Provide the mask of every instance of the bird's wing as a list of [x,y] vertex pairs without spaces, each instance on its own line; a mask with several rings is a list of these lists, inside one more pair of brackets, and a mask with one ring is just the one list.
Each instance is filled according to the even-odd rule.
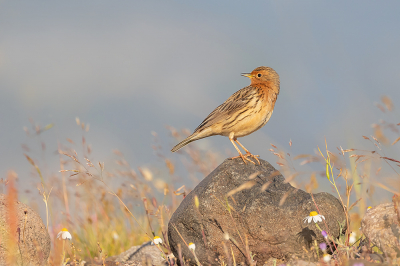
[[222,104],[209,114],[205,120],[196,128],[194,132],[199,132],[208,127],[214,124],[222,121],[227,119],[234,114],[240,112],[247,107],[249,102],[253,99],[254,95],[257,93],[257,89],[251,86],[247,86],[236,92],[232,95]]

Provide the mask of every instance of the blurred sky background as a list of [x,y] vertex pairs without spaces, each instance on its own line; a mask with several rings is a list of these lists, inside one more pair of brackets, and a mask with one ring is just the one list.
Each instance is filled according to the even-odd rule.
[[[86,140],[93,145],[93,161],[112,161],[112,149],[119,149],[132,166],[153,165],[158,159],[151,147],[153,138],[151,131],[157,132],[163,140],[165,152],[178,143],[170,137],[166,126],[194,130],[212,110],[227,99],[231,94],[249,84],[249,80],[239,75],[262,65],[274,68],[281,77],[281,91],[272,117],[266,127],[240,140],[249,150],[276,165],[276,157],[269,151],[271,143],[287,148],[289,140],[293,141],[292,154],[314,153],[317,146],[324,146],[325,136],[332,151],[337,147],[374,149],[372,145],[361,137],[373,134],[372,124],[384,119],[400,123],[399,109],[390,114],[383,114],[375,105],[384,94],[390,96],[395,105],[400,106],[400,1],[115,1],[89,0],[81,1],[0,1],[0,126],[0,174],[5,179],[8,170],[13,169],[19,174],[19,186],[30,186],[40,180],[31,178],[32,169],[25,157],[21,144],[27,144],[48,175],[59,171],[57,141],[65,144],[68,137],[80,144],[81,132],[75,122],[75,116],[91,126]],[[224,154],[228,148],[234,154],[234,148],[227,138],[216,136],[196,142],[203,149],[212,148]],[[54,127],[37,137],[27,137],[22,127],[30,127],[30,118],[42,126],[53,123]],[[46,142],[46,159],[41,162],[40,141]],[[388,148],[387,155],[398,156],[399,144]],[[171,157],[179,163],[179,154]]]

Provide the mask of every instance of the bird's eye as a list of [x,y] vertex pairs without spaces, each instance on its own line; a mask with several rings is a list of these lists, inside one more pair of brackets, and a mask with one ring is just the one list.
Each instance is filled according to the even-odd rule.
[[258,75],[257,73],[257,77],[261,77],[263,75],[259,73]]

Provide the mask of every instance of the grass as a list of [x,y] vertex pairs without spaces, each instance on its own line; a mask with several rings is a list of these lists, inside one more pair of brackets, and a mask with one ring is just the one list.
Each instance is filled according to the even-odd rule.
[[[82,141],[79,148],[80,154],[74,150],[77,146],[73,140],[67,138],[67,145],[58,144],[60,174],[55,176],[43,174],[43,163],[39,157],[26,149],[25,157],[33,168],[39,184],[38,188],[42,203],[38,198],[36,203],[45,209],[44,223],[52,239],[53,246],[49,260],[49,265],[60,265],[67,262],[78,263],[82,260],[95,260],[104,263],[107,257],[117,255],[136,245],[152,240],[156,236],[160,236],[164,242],[157,246],[164,258],[170,251],[166,237],[168,220],[181,201],[190,191],[179,182],[178,176],[181,175],[201,178],[212,171],[223,157],[212,151],[204,152],[192,144],[181,151],[180,168],[184,167],[181,173],[176,173],[177,163],[169,155],[162,152],[162,146],[157,134],[153,133],[155,141],[153,148],[159,159],[164,162],[164,167],[142,167],[134,169],[120,151],[114,151],[118,168],[110,167],[92,156],[92,149],[85,139],[90,126],[76,118],[76,123],[82,134]],[[361,137],[370,144],[370,150],[336,148],[332,150],[327,139],[322,147],[316,147],[315,154],[291,155],[291,148],[294,144],[291,140],[285,148],[272,144],[270,149],[287,181],[311,194],[320,189],[320,184],[332,188],[330,192],[338,197],[344,207],[347,229],[339,239],[330,239],[335,247],[328,246],[328,250],[336,250],[331,259],[342,264],[349,259],[357,257],[356,244],[364,238],[359,230],[361,220],[370,204],[381,202],[374,199],[375,194],[387,191],[398,196],[400,190],[398,184],[400,160],[388,157],[385,153],[387,149],[400,147],[399,123],[383,121],[374,125],[374,135]],[[53,123],[41,128],[32,122],[33,130],[25,129],[29,136],[37,136],[40,142],[42,133],[53,128]],[[54,238],[64,226],[72,235],[72,240],[64,247],[60,247],[61,241]],[[17,190],[13,188],[13,174],[1,183],[7,187],[7,195],[10,200],[17,197]],[[253,256],[247,244],[247,236],[241,234],[238,245],[243,245],[247,258],[247,264],[253,264]],[[304,250],[305,258],[319,257],[323,254],[316,242],[309,250]],[[377,105],[386,114],[393,111],[393,104],[387,96]],[[221,265],[236,265],[231,248],[224,245],[227,261],[221,261]],[[175,139],[180,140],[190,132],[184,131],[180,132],[169,127],[170,135]],[[11,219],[3,228],[15,229],[15,221]],[[18,245],[14,238],[1,238],[7,240],[10,247]],[[358,239],[356,243],[350,241],[350,232],[356,232]],[[302,166],[313,163],[313,172],[303,170]],[[251,181],[232,193],[252,186]],[[16,263],[15,254],[9,256],[9,262]],[[229,203],[221,202],[230,213]],[[65,260],[60,257],[65,248]],[[390,176],[394,178],[386,180],[382,176]],[[394,258],[386,258],[390,262],[395,262]],[[42,153],[46,146],[42,143]],[[11,214],[16,212],[10,208]],[[196,256],[196,264],[200,264]]]

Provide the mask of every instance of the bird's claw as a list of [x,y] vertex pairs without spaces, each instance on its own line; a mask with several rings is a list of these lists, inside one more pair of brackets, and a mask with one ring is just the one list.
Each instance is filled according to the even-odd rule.
[[251,157],[255,159],[258,163],[260,166],[261,164],[257,157],[259,157],[259,155],[254,155],[249,152],[245,154],[243,154],[245,155],[241,154],[238,156],[230,158],[231,159],[242,158],[242,160],[243,160],[245,164],[247,164],[246,160],[254,164],[255,165],[256,163],[248,158],[246,157]]
[[258,163],[260,166],[261,164],[258,158],[256,158],[260,156],[258,155],[254,155],[249,152],[244,155],[246,158],[248,160],[254,163],[255,164],[252,160],[251,160],[246,157],[251,157],[255,159]]

